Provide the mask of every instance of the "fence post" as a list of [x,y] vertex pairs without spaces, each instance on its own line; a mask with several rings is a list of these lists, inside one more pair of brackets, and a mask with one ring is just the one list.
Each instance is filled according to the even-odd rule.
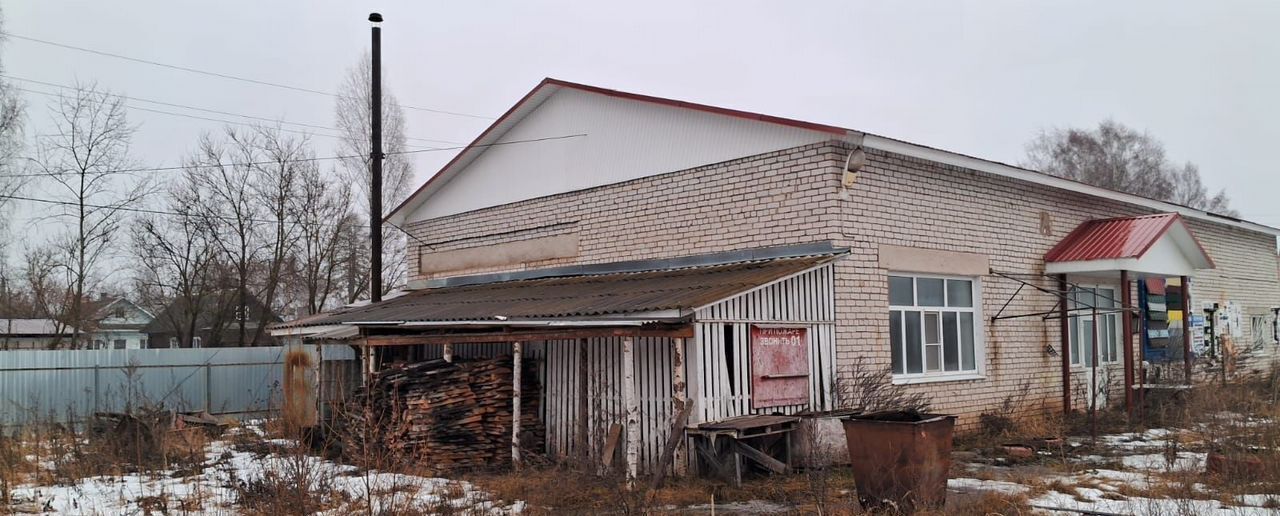
[[96,413],[100,411],[100,365],[95,358],[95,361],[93,371],[93,412]]
[[212,384],[211,373],[213,365],[210,363],[206,363],[205,367],[206,371],[205,376],[205,412],[211,414],[212,414],[212,408],[211,404],[212,396]]

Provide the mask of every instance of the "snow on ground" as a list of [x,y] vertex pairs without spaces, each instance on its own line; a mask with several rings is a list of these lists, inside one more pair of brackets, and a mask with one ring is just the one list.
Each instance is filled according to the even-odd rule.
[[[345,515],[353,509],[365,510],[370,499],[375,513],[392,514],[413,509],[436,513],[441,508],[465,509],[467,514],[510,514],[522,512],[523,504],[505,505],[497,504],[467,482],[372,471],[367,472],[311,456],[278,449],[274,453],[260,454],[239,450],[222,441],[216,441],[207,446],[203,471],[183,478],[170,471],[82,479],[71,485],[19,485],[12,488],[13,505],[9,508],[18,514],[51,514],[83,515],[142,514],[149,507],[158,512],[161,503],[169,510],[181,509],[183,513],[234,513],[238,495],[234,485],[245,485],[272,473],[307,471],[306,475],[294,476],[335,499],[334,508],[320,514]],[[273,443],[294,446],[291,441]]]
[[[1250,494],[1229,498],[1233,503],[1227,504],[1211,499],[1148,498],[1140,496],[1125,496],[1122,492],[1142,491],[1168,482],[1161,475],[1177,473],[1194,474],[1204,471],[1207,453],[1180,451],[1169,455],[1162,451],[1172,448],[1170,440],[1181,438],[1179,432],[1165,429],[1153,429],[1140,433],[1128,433],[1099,436],[1099,449],[1095,453],[1071,458],[1070,462],[1083,469],[1073,473],[1042,471],[1035,475],[1010,475],[1008,480],[965,478],[951,478],[947,484],[951,490],[965,492],[989,491],[1005,494],[1028,494],[1032,505],[1047,513],[1076,514],[1070,511],[1094,511],[1100,513],[1135,515],[1194,514],[1201,515],[1280,515],[1280,494]],[[1010,472],[1011,468],[972,464],[968,469],[988,477]],[[1189,486],[1197,497],[1216,498],[1208,487],[1199,482]],[[1034,485],[1010,481],[1023,478],[1034,479]],[[1079,448],[1083,443],[1071,442],[1072,448]],[[1191,445],[1184,440],[1178,446]],[[1052,489],[1063,489],[1071,492],[1060,492]]]
[[[1274,516],[1279,513],[1275,510],[1254,506],[1225,506],[1216,500],[1164,499],[1130,497],[1118,500],[1103,498],[1104,492],[1097,489],[1077,488],[1078,496],[1052,491],[1030,501],[1033,506],[1051,513],[1077,514],[1071,511],[1089,511],[1114,514],[1153,515],[1177,515],[1181,514],[1245,516],[1260,515]],[[1067,511],[1053,511],[1049,508],[1067,509]]]

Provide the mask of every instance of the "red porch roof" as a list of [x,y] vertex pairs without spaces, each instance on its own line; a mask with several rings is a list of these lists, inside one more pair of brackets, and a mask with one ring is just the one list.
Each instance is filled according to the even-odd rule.
[[1102,260],[1133,259],[1140,258],[1175,225],[1181,226],[1190,236],[1191,240],[1212,267],[1212,261],[1200,243],[1186,227],[1180,215],[1172,212],[1153,215],[1091,220],[1081,224],[1047,253],[1044,258],[1046,263]]

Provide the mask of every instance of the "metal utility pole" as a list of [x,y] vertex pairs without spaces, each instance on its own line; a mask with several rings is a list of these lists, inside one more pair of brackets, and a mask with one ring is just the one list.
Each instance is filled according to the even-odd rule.
[[382,151],[381,80],[381,71],[380,24],[383,20],[382,16],[376,12],[370,14],[368,20],[374,24],[371,30],[371,88],[370,92],[371,114],[371,140],[370,163],[371,182],[370,189],[371,200],[370,205],[370,229],[371,247],[370,278],[371,302],[381,302],[382,292],[382,237],[381,233],[382,213],[382,167],[383,155]]

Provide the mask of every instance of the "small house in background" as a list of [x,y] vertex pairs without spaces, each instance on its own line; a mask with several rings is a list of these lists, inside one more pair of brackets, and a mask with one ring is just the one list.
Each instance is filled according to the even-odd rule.
[[240,305],[240,299],[235,290],[223,290],[202,297],[194,302],[178,299],[166,306],[142,331],[147,335],[148,348],[187,348],[272,346],[276,342],[265,329],[266,325],[282,321],[279,316],[254,295],[246,293],[243,310]]
[[147,347],[148,338],[143,329],[156,318],[149,311],[124,297],[106,295],[104,294],[86,304],[86,313],[91,314],[88,318],[91,324],[87,341],[92,349],[142,349]]
[[50,319],[0,319],[0,350],[37,349],[51,349],[66,345],[72,340],[74,331],[72,327]]

